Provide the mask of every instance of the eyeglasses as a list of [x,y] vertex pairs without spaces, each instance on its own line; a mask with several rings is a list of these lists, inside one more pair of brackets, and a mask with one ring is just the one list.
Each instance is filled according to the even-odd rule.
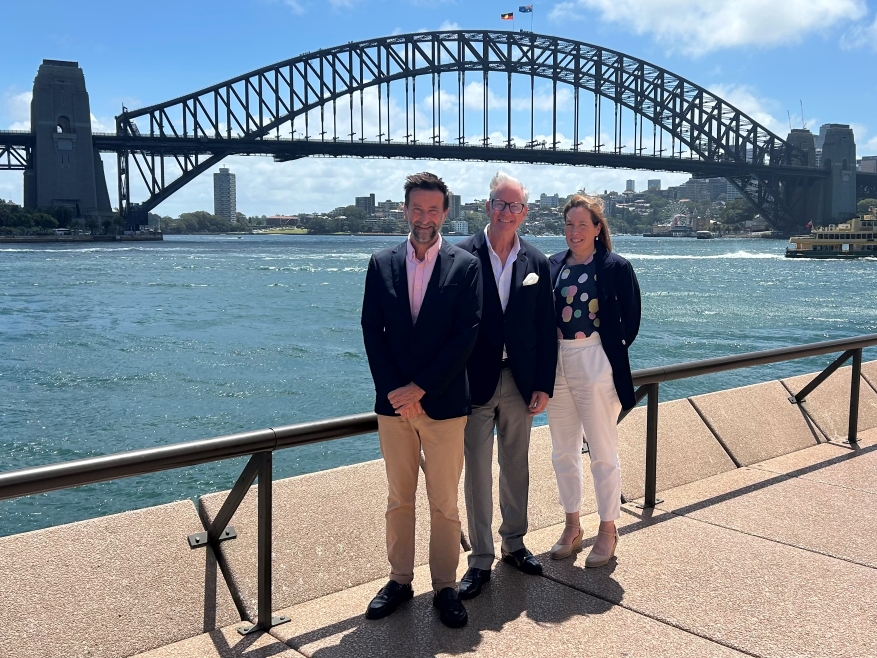
[[506,203],[505,201],[497,199],[493,199],[490,201],[491,207],[494,211],[501,212],[507,208],[511,214],[521,214],[525,208],[525,204],[516,202],[510,203]]

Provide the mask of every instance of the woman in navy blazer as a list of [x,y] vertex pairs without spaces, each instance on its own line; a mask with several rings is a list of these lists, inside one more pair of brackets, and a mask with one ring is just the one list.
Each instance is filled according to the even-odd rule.
[[568,249],[549,258],[554,295],[559,348],[554,394],[547,409],[552,442],[552,460],[557,479],[561,504],[566,512],[566,528],[549,555],[555,559],[562,559],[581,549],[583,532],[580,522],[583,430],[587,440],[600,522],[596,541],[585,563],[587,567],[603,566],[613,557],[618,539],[615,521],[620,515],[620,469],[617,446],[617,418],[621,410],[636,406],[627,351],[638,333],[641,316],[640,288],[630,262],[612,252],[611,238],[601,199],[576,195],[564,207],[565,233]]

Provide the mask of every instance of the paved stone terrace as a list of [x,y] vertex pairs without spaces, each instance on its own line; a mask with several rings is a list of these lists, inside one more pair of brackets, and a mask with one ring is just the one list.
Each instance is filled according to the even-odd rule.
[[[534,429],[531,450],[531,529],[526,542],[546,565],[543,577],[530,577],[499,563],[480,597],[466,603],[470,618],[467,628],[452,631],[441,625],[431,604],[424,526],[420,527],[414,600],[383,621],[364,620],[364,607],[386,578],[382,511],[385,488],[382,463],[373,462],[274,483],[274,612],[293,620],[261,635],[241,637],[234,629],[255,613],[255,490],[247,497],[232,522],[240,535],[216,551],[190,551],[184,539],[217,511],[225,493],[202,497],[198,514],[188,501],[0,539],[0,656],[176,657],[365,656],[688,656],[877,656],[877,361],[863,369],[858,446],[845,443],[850,368],[839,370],[800,407],[787,401],[812,375],[663,403],[659,431],[659,505],[651,511],[636,507],[643,492],[644,410],[637,409],[621,425],[624,496],[617,559],[599,569],[584,569],[584,552],[556,563],[546,557],[561,528],[546,428]],[[596,529],[591,481],[585,478],[584,525]]]

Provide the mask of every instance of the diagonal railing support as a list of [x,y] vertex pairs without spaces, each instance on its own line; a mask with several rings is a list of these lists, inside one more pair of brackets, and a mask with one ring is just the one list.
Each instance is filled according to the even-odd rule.
[[846,351],[794,396],[790,396],[789,401],[795,404],[803,403],[808,395],[827,379],[852,357],[851,385],[850,390],[848,435],[847,441],[854,445],[858,443],[857,431],[862,359],[862,347]]
[[190,548],[197,548],[237,537],[234,527],[227,526],[258,474],[261,453],[256,453],[251,457],[213,521],[205,532],[196,533],[188,537]]
[[856,350],[847,350],[800,391],[790,398],[790,402],[797,404],[804,402],[807,396],[821,384],[846,362],[853,355]]

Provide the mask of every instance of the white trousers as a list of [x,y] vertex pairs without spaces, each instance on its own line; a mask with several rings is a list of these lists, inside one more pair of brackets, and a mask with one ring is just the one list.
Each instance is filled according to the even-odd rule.
[[614,386],[611,366],[602,347],[599,334],[595,332],[586,339],[560,340],[554,393],[548,404],[547,411],[552,444],[552,460],[557,480],[560,503],[566,513],[580,512],[583,482],[582,461],[583,431],[587,439],[598,512],[601,521],[614,521],[620,517],[621,476],[618,452],[617,418],[622,408]]

